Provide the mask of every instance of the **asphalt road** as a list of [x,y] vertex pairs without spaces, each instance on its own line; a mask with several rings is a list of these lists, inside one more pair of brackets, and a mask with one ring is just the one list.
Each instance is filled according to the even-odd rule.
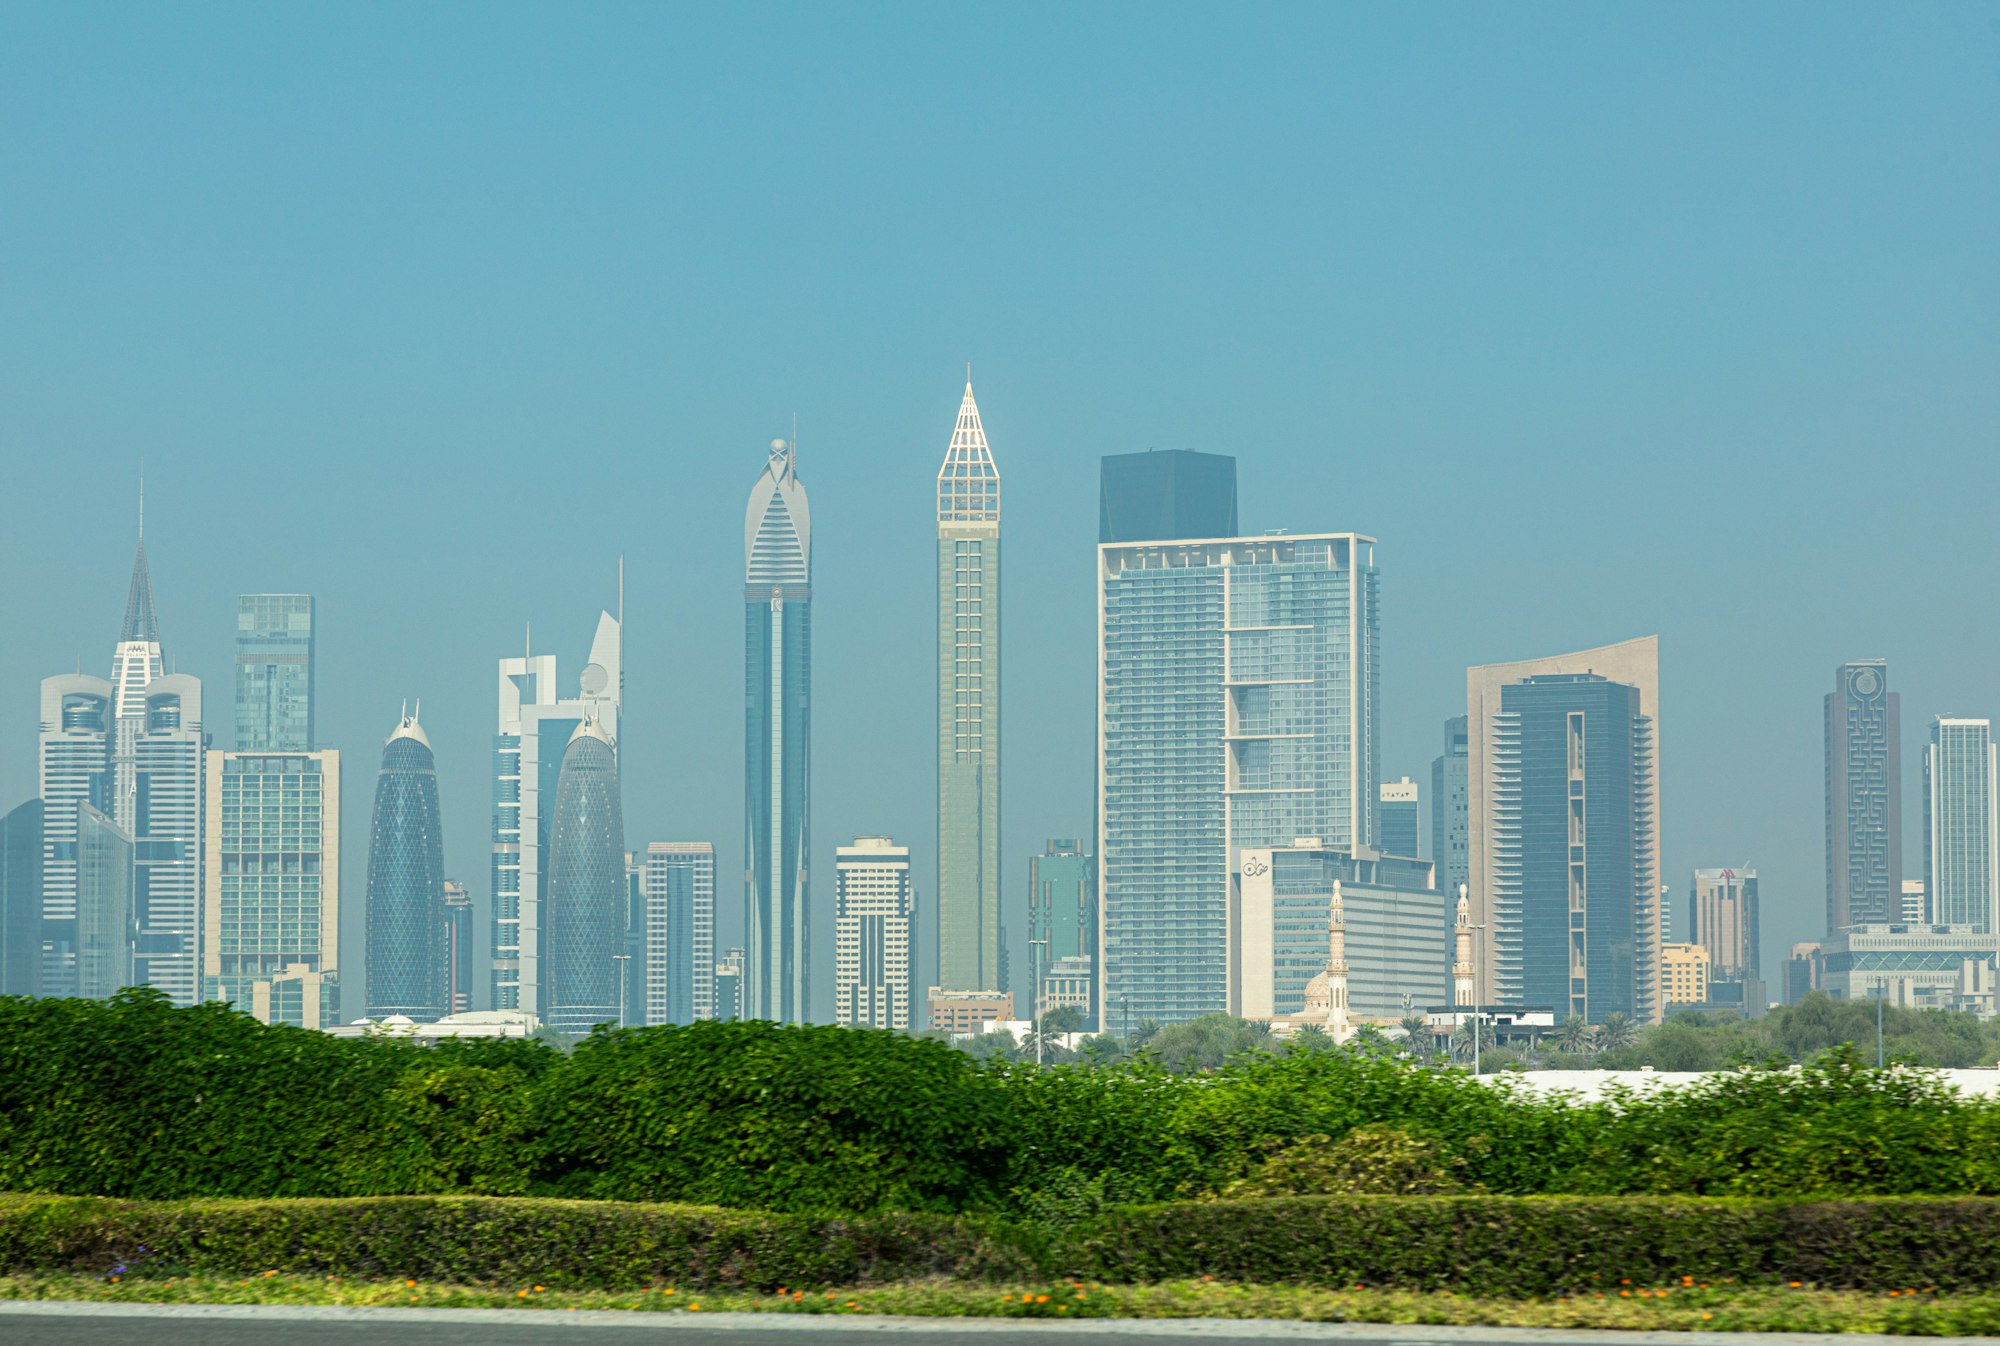
[[[1715,1334],[1321,1324],[1232,1320],[1022,1322],[1014,1320],[798,1317],[751,1314],[673,1315],[606,1312],[31,1303],[0,1302],[0,1345],[21,1346],[349,1346],[362,1341],[430,1346],[624,1346],[644,1342],[659,1346],[969,1346],[998,1338],[1013,1346],[1033,1346],[1037,1338],[1059,1338],[1065,1346],[1276,1346],[1291,1342],[1326,1342],[1346,1346],[1442,1346],[1447,1343],[1490,1343],[1509,1346],[1718,1346]],[[1858,1335],[1758,1334],[1745,1346],[1851,1346],[1890,1338]],[[2000,1346],[2000,1338],[1960,1338],[1964,1342]]]

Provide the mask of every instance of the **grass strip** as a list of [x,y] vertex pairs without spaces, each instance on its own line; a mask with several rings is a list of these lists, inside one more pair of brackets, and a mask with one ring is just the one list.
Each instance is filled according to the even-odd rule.
[[638,1292],[567,1290],[542,1285],[464,1284],[300,1276],[271,1272],[251,1277],[28,1275],[0,1276],[0,1299],[116,1302],[625,1310],[640,1312],[742,1312],[953,1317],[1281,1319],[1328,1322],[1736,1332],[1861,1332],[1924,1337],[2000,1334],[2000,1294],[1943,1294],[1924,1287],[1877,1293],[1797,1287],[1714,1285],[1625,1286],[1580,1296],[1525,1300],[1361,1287],[1339,1289],[1184,1280],[1141,1286],[1115,1286],[1073,1281],[992,1286],[929,1281],[846,1289],[758,1293],[654,1287]]

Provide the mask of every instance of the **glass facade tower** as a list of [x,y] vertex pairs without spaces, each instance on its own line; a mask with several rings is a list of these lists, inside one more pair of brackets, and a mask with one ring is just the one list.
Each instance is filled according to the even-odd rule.
[[1099,545],[1098,611],[1098,864],[1102,1013],[1176,1022],[1232,1007],[1230,919],[1242,848],[1288,845],[1305,836],[1333,846],[1354,846],[1375,835],[1378,779],[1377,712],[1379,624],[1374,539],[1354,534],[1309,534],[1169,543]]
[[200,933],[203,867],[201,846],[208,737],[204,728],[202,683],[187,674],[168,674],[152,681],[143,692],[144,720],[133,743],[135,789],[132,806],[135,865],[133,892],[136,924],[135,983],[164,991],[177,1006],[191,1006],[201,998]]
[[1990,720],[1940,717],[1934,721],[1924,759],[1925,791],[1925,863],[1931,919],[1934,923],[1966,926],[1986,935],[2000,930],[2000,817],[1996,817],[1996,747]]
[[1042,855],[1031,857],[1028,925],[1030,977],[1036,984],[1016,1002],[1036,1014],[1047,1005],[1046,983],[1057,964],[1083,972],[1094,981],[1097,930],[1095,865],[1078,839],[1049,839]]
[[596,1024],[620,1020],[622,969],[617,957],[625,952],[628,898],[618,766],[612,738],[595,720],[587,720],[576,729],[563,755],[555,800],[545,923],[547,943],[542,972],[542,1020],[555,1031],[574,1036],[588,1033]]
[[810,899],[811,528],[807,495],[797,475],[794,445],[774,441],[764,469],[751,491],[745,518],[745,939],[742,1016],[803,1024],[810,1014]]
[[716,1017],[714,977],[715,849],[709,842],[658,842],[648,845],[641,877],[644,941],[643,1024],[687,1024]]
[[1893,921],[1900,912],[1902,869],[1901,835],[1900,698],[1888,690],[1886,661],[1851,662],[1836,670],[1836,689],[1825,698],[1827,923],[1829,932],[1860,924],[1881,924]]
[[1431,830],[1431,852],[1440,891],[1445,894],[1448,912],[1455,901],[1461,886],[1469,882],[1468,843],[1469,767],[1466,716],[1448,718],[1445,724],[1443,753],[1432,764]]
[[229,1001],[264,1021],[318,1029],[335,1022],[338,989],[340,754],[325,750],[308,753],[209,753],[207,759],[203,947],[204,999]]
[[1492,730],[1493,769],[1492,843],[1496,856],[1490,941],[1498,952],[1497,999],[1503,1003],[1552,1007],[1558,1017],[1576,1015],[1598,1024],[1614,1012],[1651,1022],[1658,993],[1658,944],[1652,721],[1642,710],[1639,689],[1592,673],[1533,675],[1503,687]]
[[44,811],[43,801],[36,799],[21,804],[0,819],[0,995],[35,996],[42,993],[42,834]]
[[1001,991],[1000,770],[1000,479],[990,453],[969,381],[937,483],[938,637],[938,986],[944,991]]
[[130,835],[105,813],[87,803],[76,806],[78,995],[91,999],[105,999],[134,983],[133,843]]
[[1238,532],[1236,465],[1234,457],[1186,450],[1172,450],[1108,455],[1101,460],[1100,495],[1100,543],[1233,538]]
[[367,1014],[371,1017],[401,1015],[428,1024],[452,1011],[451,951],[447,946],[449,915],[445,906],[440,805],[434,754],[416,716],[405,715],[385,744],[374,800],[366,886]]
[[235,655],[235,745],[238,751],[254,752],[314,750],[315,602],[312,596],[300,594],[250,594],[239,598]]
[[39,793],[43,805],[41,887],[42,918],[38,938],[43,950],[39,981],[45,995],[77,994],[77,810],[86,804],[106,812],[110,808],[113,687],[107,680],[83,674],[68,674],[44,679],[41,685],[39,735]]
[[600,725],[615,744],[619,735],[623,685],[622,601],[619,618],[601,611],[575,697],[559,698],[556,657],[531,653],[499,661],[498,728],[493,744],[493,789],[491,818],[493,911],[491,989],[494,1009],[518,1009],[545,1017],[542,1006],[543,909],[547,900],[554,803],[563,756],[576,729],[588,719]]

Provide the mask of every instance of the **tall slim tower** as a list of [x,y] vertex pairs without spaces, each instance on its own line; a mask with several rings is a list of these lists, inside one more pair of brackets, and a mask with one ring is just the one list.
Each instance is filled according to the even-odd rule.
[[1890,922],[1900,911],[1901,855],[1900,698],[1889,690],[1886,660],[1869,660],[1845,664],[1836,671],[1836,689],[1825,697],[1827,926],[1828,933],[1853,925]]
[[145,689],[166,672],[143,535],[143,494],[142,490],[139,538],[120,638],[113,653],[113,767],[111,807],[106,810],[129,835],[136,823],[137,740],[145,725]]
[[938,631],[938,917],[939,990],[1001,992],[1000,961],[1000,479],[991,457],[969,380],[937,483]]
[[715,847],[709,842],[655,842],[646,847],[640,881],[644,931],[643,990],[641,1000],[632,1003],[630,1019],[646,1025],[687,1024],[716,1017],[714,976],[715,962],[714,935]]
[[404,1015],[425,1024],[453,1011],[439,795],[433,750],[416,716],[406,714],[386,741],[375,793],[368,862],[365,917],[367,944],[366,979],[369,1016]]
[[620,1021],[630,1007],[622,1003],[619,955],[624,951],[628,896],[618,761],[612,736],[594,719],[586,719],[573,733],[563,753],[553,814],[541,978],[541,1017],[555,1032],[582,1035],[599,1023]]
[[1933,724],[1924,759],[1925,789],[1925,856],[1929,906],[1936,923],[1969,925],[1988,934],[2000,931],[2000,783],[1996,783],[1996,748],[1991,720],[1939,716]]
[[41,835],[41,920],[37,930],[42,952],[41,993],[56,996],[78,994],[78,886],[77,835],[79,808],[86,805],[108,812],[110,803],[113,719],[111,683],[91,675],[74,673],[45,678],[41,685],[39,736],[39,795],[44,807]]
[[903,1031],[912,1027],[914,902],[909,850],[887,837],[865,836],[837,849],[835,877],[835,1022],[843,1026],[866,1026]]
[[202,683],[191,675],[171,673],[153,680],[143,692],[144,719],[133,745],[135,791],[132,833],[136,861],[133,879],[133,900],[136,920],[135,983],[164,991],[177,1006],[192,1006],[201,998],[200,926],[203,884],[202,835],[208,737],[204,727]]
[[315,747],[315,599],[309,594],[245,594],[239,600],[235,657],[235,748],[240,751],[312,751]]
[[542,1015],[543,906],[547,897],[556,790],[564,753],[576,729],[588,718],[599,724],[615,744],[620,733],[622,700],[622,604],[620,617],[601,611],[587,661],[579,675],[575,697],[559,696],[556,657],[531,653],[499,661],[497,732],[493,742],[492,858],[493,926],[491,956],[492,1006]]
[[795,444],[776,439],[749,498],[745,522],[746,709],[745,768],[745,949],[742,1016],[803,1024],[810,1013],[810,926],[808,868],[810,854],[811,538],[808,499],[796,470]]

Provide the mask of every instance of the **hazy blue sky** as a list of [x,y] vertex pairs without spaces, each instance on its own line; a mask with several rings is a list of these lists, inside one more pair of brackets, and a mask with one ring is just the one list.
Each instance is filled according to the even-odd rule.
[[2000,714],[2000,5],[1064,6],[57,5],[4,3],[0,27],[0,808],[32,795],[37,679],[75,665],[104,674],[124,601],[141,458],[160,615],[172,659],[209,682],[209,721],[228,747],[234,596],[309,590],[320,598],[321,740],[348,753],[347,924],[358,931],[365,827],[381,745],[403,699],[418,697],[443,770],[448,868],[484,899],[495,658],[519,651],[526,622],[571,678],[628,556],[627,838],[715,840],[725,939],[740,919],[741,512],[767,443],[796,414],[816,536],[816,922],[830,936],[832,848],[862,830],[910,841],[933,894],[933,486],[969,360],[1005,490],[1007,884],[1018,895],[1041,839],[1088,828],[1095,478],[1101,453],[1184,446],[1238,455],[1245,529],[1358,529],[1381,539],[1387,773],[1424,779],[1469,665],[1661,633],[1665,864],[1679,901],[1693,865],[1752,863],[1763,874],[1767,963],[1820,930],[1824,903],[1821,699],[1840,660],[1885,655],[1904,699],[1907,868],[1921,870],[1918,749],[1934,713]]

